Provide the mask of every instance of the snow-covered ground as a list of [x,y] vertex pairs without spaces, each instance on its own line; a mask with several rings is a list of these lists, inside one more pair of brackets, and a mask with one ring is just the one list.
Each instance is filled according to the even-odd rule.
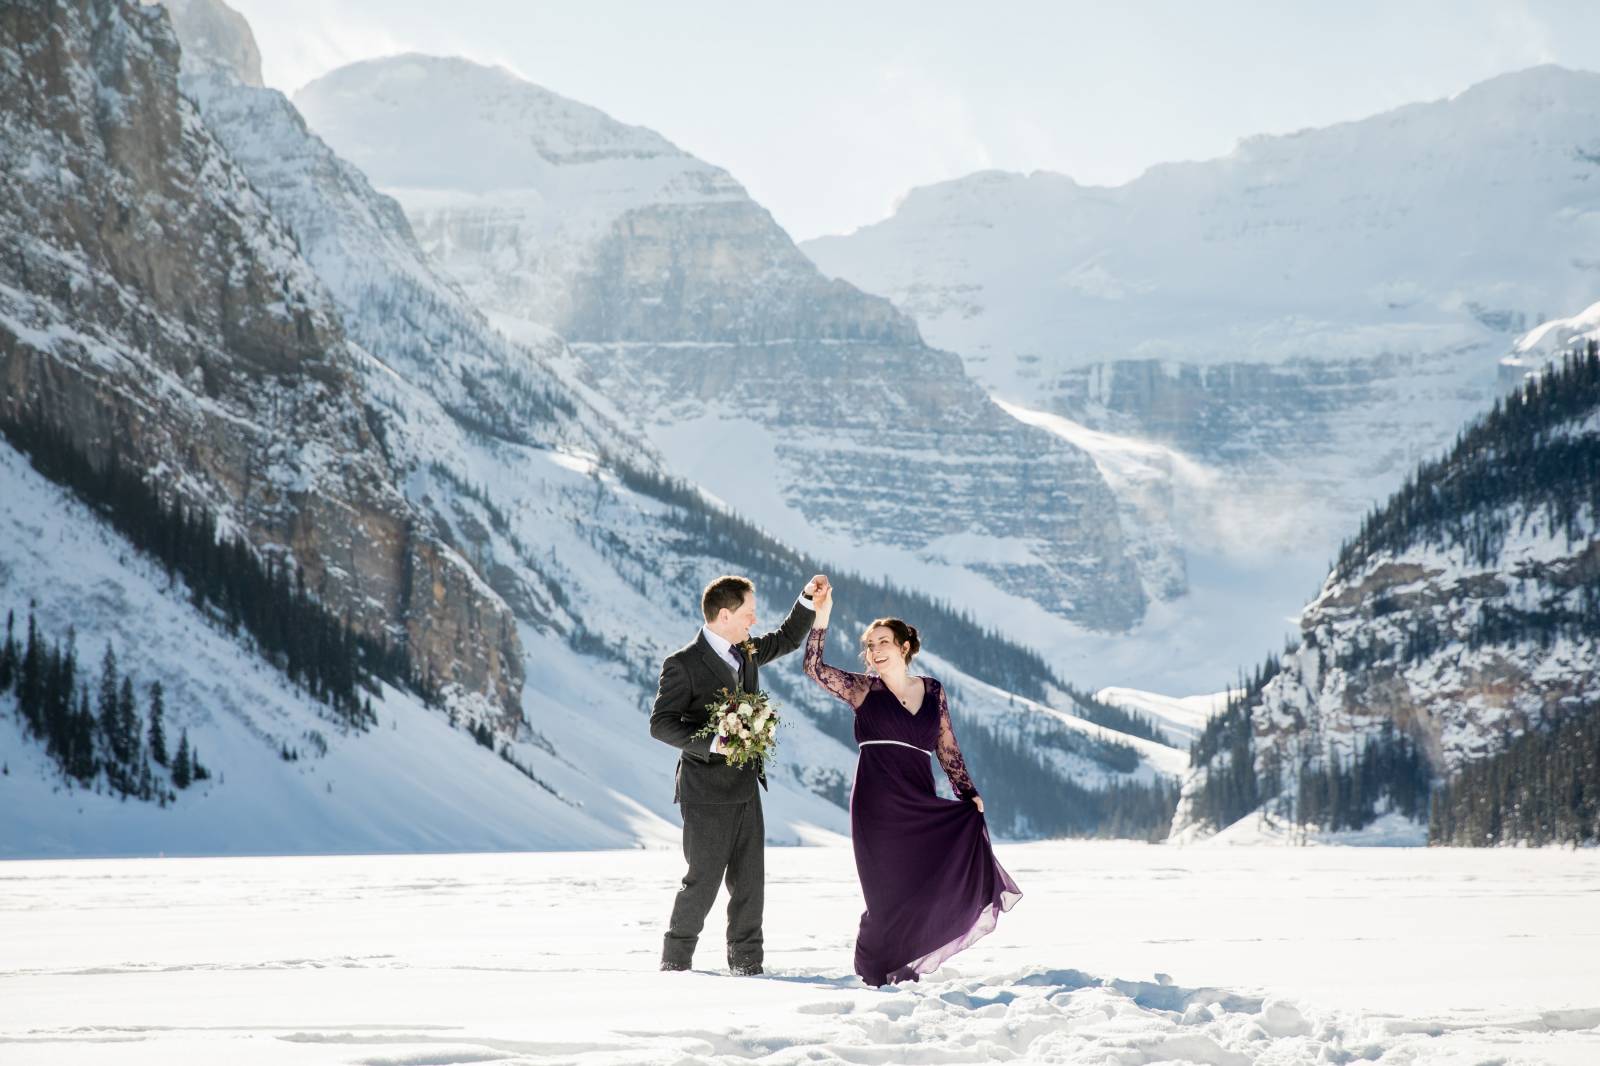
[[1124,687],[1113,686],[1098,690],[1093,695],[1097,700],[1148,716],[1161,728],[1170,740],[1185,750],[1200,736],[1209,720],[1224,709],[1229,695],[1227,691],[1195,696],[1175,697]]
[[230,859],[27,861],[0,864],[0,1057],[8,1066],[185,1063],[581,1063],[924,1063],[999,1062],[1273,1064],[1310,1063],[1591,1064],[1600,1060],[1600,971],[1592,964],[1600,934],[1600,851],[1181,847],[1079,842],[1001,846],[999,854],[1027,894],[993,934],[920,985],[880,991],[860,988],[849,967],[860,900],[847,848],[768,849],[767,976],[735,980],[719,969],[718,907],[695,972],[665,975],[655,971],[662,925],[681,866],[672,851]]

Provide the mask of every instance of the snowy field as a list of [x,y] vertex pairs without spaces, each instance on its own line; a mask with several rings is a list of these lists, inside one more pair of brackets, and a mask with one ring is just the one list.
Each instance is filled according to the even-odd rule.
[[1027,894],[993,935],[920,984],[881,991],[860,988],[849,967],[859,899],[847,848],[768,848],[768,975],[726,977],[715,924],[692,973],[657,973],[659,937],[681,865],[670,851],[413,856],[31,861],[0,862],[0,1064],[345,1063],[964,1063],[999,1062],[1271,1064],[1275,1063],[1600,1063],[1600,852],[1316,848],[1155,847],[1123,843],[1038,843],[998,849]]

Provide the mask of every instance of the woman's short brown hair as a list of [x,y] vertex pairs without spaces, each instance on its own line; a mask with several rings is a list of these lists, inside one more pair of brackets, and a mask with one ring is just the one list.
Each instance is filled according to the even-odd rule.
[[903,653],[908,667],[915,656],[920,650],[920,641],[917,628],[898,618],[892,617],[883,617],[873,621],[864,629],[861,637],[862,649],[861,658],[870,665],[867,655],[866,647],[868,636],[872,630],[878,627],[888,627],[893,633],[897,649],[906,644],[910,645],[910,653]]

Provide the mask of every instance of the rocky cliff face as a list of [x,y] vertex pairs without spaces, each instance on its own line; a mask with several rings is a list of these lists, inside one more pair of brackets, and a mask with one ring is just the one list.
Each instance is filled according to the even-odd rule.
[[[394,587],[436,618],[487,621],[515,614],[505,673],[521,678],[513,713],[498,699],[455,701],[450,724],[499,719],[488,751],[401,691],[374,695],[379,730],[326,736],[316,700],[261,663],[253,648],[208,625],[178,591],[163,587],[157,570],[0,443],[0,494],[22,499],[0,567],[15,606],[35,597],[52,633],[76,626],[85,647],[111,642],[142,679],[162,679],[172,722],[208,753],[227,750],[227,786],[128,836],[138,819],[86,792],[57,794],[37,760],[25,764],[45,799],[17,831],[23,839],[95,847],[208,850],[269,838],[275,848],[458,846],[463,834],[490,847],[613,846],[675,839],[670,752],[642,728],[661,655],[693,636],[699,590],[710,575],[737,570],[757,577],[764,623],[780,617],[815,561],[711,505],[638,439],[610,401],[583,383],[579,361],[553,332],[518,322],[520,341],[507,340],[426,258],[397,205],[313,135],[280,93],[247,84],[237,64],[254,46],[212,30],[184,53],[177,106],[200,163],[167,145],[140,162],[183,175],[186,208],[233,256],[213,255],[189,226],[145,231],[150,259],[186,273],[175,295],[150,295],[88,262],[66,277],[68,294],[120,284],[121,308],[165,332],[158,349],[99,317],[72,322],[52,300],[5,282],[6,412],[37,410],[41,388],[70,377],[69,397],[101,388],[117,417],[142,419],[134,460],[177,455],[160,468],[181,490],[271,551],[304,563],[328,596],[361,589],[378,615]],[[1151,785],[1174,774],[1175,749],[1088,722],[1040,661],[980,626],[925,602],[918,610],[936,672],[952,686],[965,739],[990,781],[1015,785],[1006,828],[1020,833],[1060,825],[1060,789]],[[852,748],[847,713],[801,674],[794,656],[762,679],[794,713],[768,801],[769,838],[794,844],[817,827],[844,832]],[[244,365],[221,339],[215,289],[254,278],[249,253],[280,268],[261,282],[311,319],[298,359],[268,373]],[[173,52],[159,15],[106,4],[84,17],[92,36],[107,42],[130,21]],[[469,633],[420,665],[445,681],[478,670]],[[1069,820],[1075,831],[1132,824],[1098,791]],[[52,407],[52,420],[94,443],[103,429],[95,413]],[[263,835],[239,823],[260,801],[298,813]],[[26,218],[6,215],[7,247],[43,255]],[[217,0],[193,0],[190,15],[215,7],[199,25],[241,28]],[[877,604],[857,593],[835,623],[857,629]],[[410,546],[396,582],[388,522]],[[1139,814],[1138,831],[1163,820],[1160,804]],[[291,544],[276,535],[279,521],[305,530]],[[185,299],[201,300],[180,336]],[[346,556],[322,559],[342,533]],[[605,760],[592,758],[597,734],[605,736]],[[11,143],[31,143],[13,118]],[[239,467],[255,478],[236,494]],[[84,833],[80,806],[97,828]]]
[[363,398],[341,323],[311,267],[178,88],[179,45],[163,10],[113,0],[15,6],[0,25],[0,135],[5,163],[0,172],[0,369],[8,418],[42,417],[102,461],[114,452],[268,552],[304,568],[308,585],[360,630],[407,642],[417,668],[508,709],[516,706],[522,667],[510,614],[396,489],[378,428]]
[[548,322],[571,341],[570,378],[640,428],[671,465],[757,521],[807,548],[925,586],[995,589],[1089,628],[1121,630],[1139,621],[1150,599],[1182,588],[1182,568],[1158,541],[1134,545],[1099,471],[1079,447],[1016,420],[990,402],[952,355],[923,345],[913,323],[883,300],[822,276],[731,178],[658,137],[494,70],[455,60],[410,56],[345,67],[303,89],[295,98],[313,128],[402,203],[423,247],[509,330],[528,320]]
[[[1204,648],[1195,658],[1231,663],[1250,658],[1270,634],[1218,631],[1217,612],[1274,620],[1297,612],[1355,515],[1380,500],[1526,370],[1517,359],[1495,366],[1517,333],[1561,310],[1594,300],[1600,74],[1543,67],[1491,79],[1450,98],[1292,135],[1251,137],[1219,159],[1159,165],[1120,187],[1088,187],[1060,174],[983,172],[909,192],[891,218],[846,236],[821,238],[802,245],[825,272],[887,297],[915,319],[930,343],[956,352],[997,400],[1091,450],[1122,502],[1181,551],[1197,594],[1172,603],[1173,628],[1158,627],[1140,660],[1168,659],[1172,647]],[[1156,455],[1130,479],[1117,477],[1129,456]],[[1223,679],[1189,672],[1178,684],[1211,687]]]
[[1258,806],[1278,815],[1292,813],[1302,775],[1354,757],[1388,731],[1416,743],[1434,777],[1447,778],[1469,762],[1502,751],[1509,739],[1600,701],[1600,465],[1600,356],[1591,354],[1537,379],[1467,430],[1448,456],[1424,465],[1389,502],[1364,520],[1319,594],[1300,616],[1300,636],[1262,686],[1229,714],[1238,716],[1235,744],[1214,746],[1187,778],[1173,833],[1183,836],[1215,826],[1218,792],[1254,798],[1222,804],[1229,821]]
[[929,341],[961,352],[978,376],[1004,396],[1034,376],[1045,385],[1063,370],[1132,358],[1202,364],[1356,358],[1439,351],[1503,339],[1563,310],[1592,302],[1596,262],[1592,254],[1600,74],[1542,67],[1490,79],[1446,100],[1414,104],[1364,119],[1287,135],[1250,137],[1219,159],[1158,165],[1124,186],[1087,188],[1060,174],[986,172],[911,191],[890,219],[847,236],[809,240],[803,247],[829,273],[891,298],[916,317]]
[[174,29],[180,39],[185,60],[219,65],[230,71],[245,85],[258,88],[263,86],[260,54],[248,23],[242,15],[217,0],[160,0],[160,5],[168,11]]

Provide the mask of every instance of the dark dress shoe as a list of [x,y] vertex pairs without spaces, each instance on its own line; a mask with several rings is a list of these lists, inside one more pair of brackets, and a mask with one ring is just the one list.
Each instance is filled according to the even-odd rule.
[[764,974],[763,967],[759,962],[739,965],[730,965],[730,972],[736,976],[751,976]]
[[660,965],[660,971],[686,971],[691,968],[690,964],[686,962],[681,962],[663,959]]

